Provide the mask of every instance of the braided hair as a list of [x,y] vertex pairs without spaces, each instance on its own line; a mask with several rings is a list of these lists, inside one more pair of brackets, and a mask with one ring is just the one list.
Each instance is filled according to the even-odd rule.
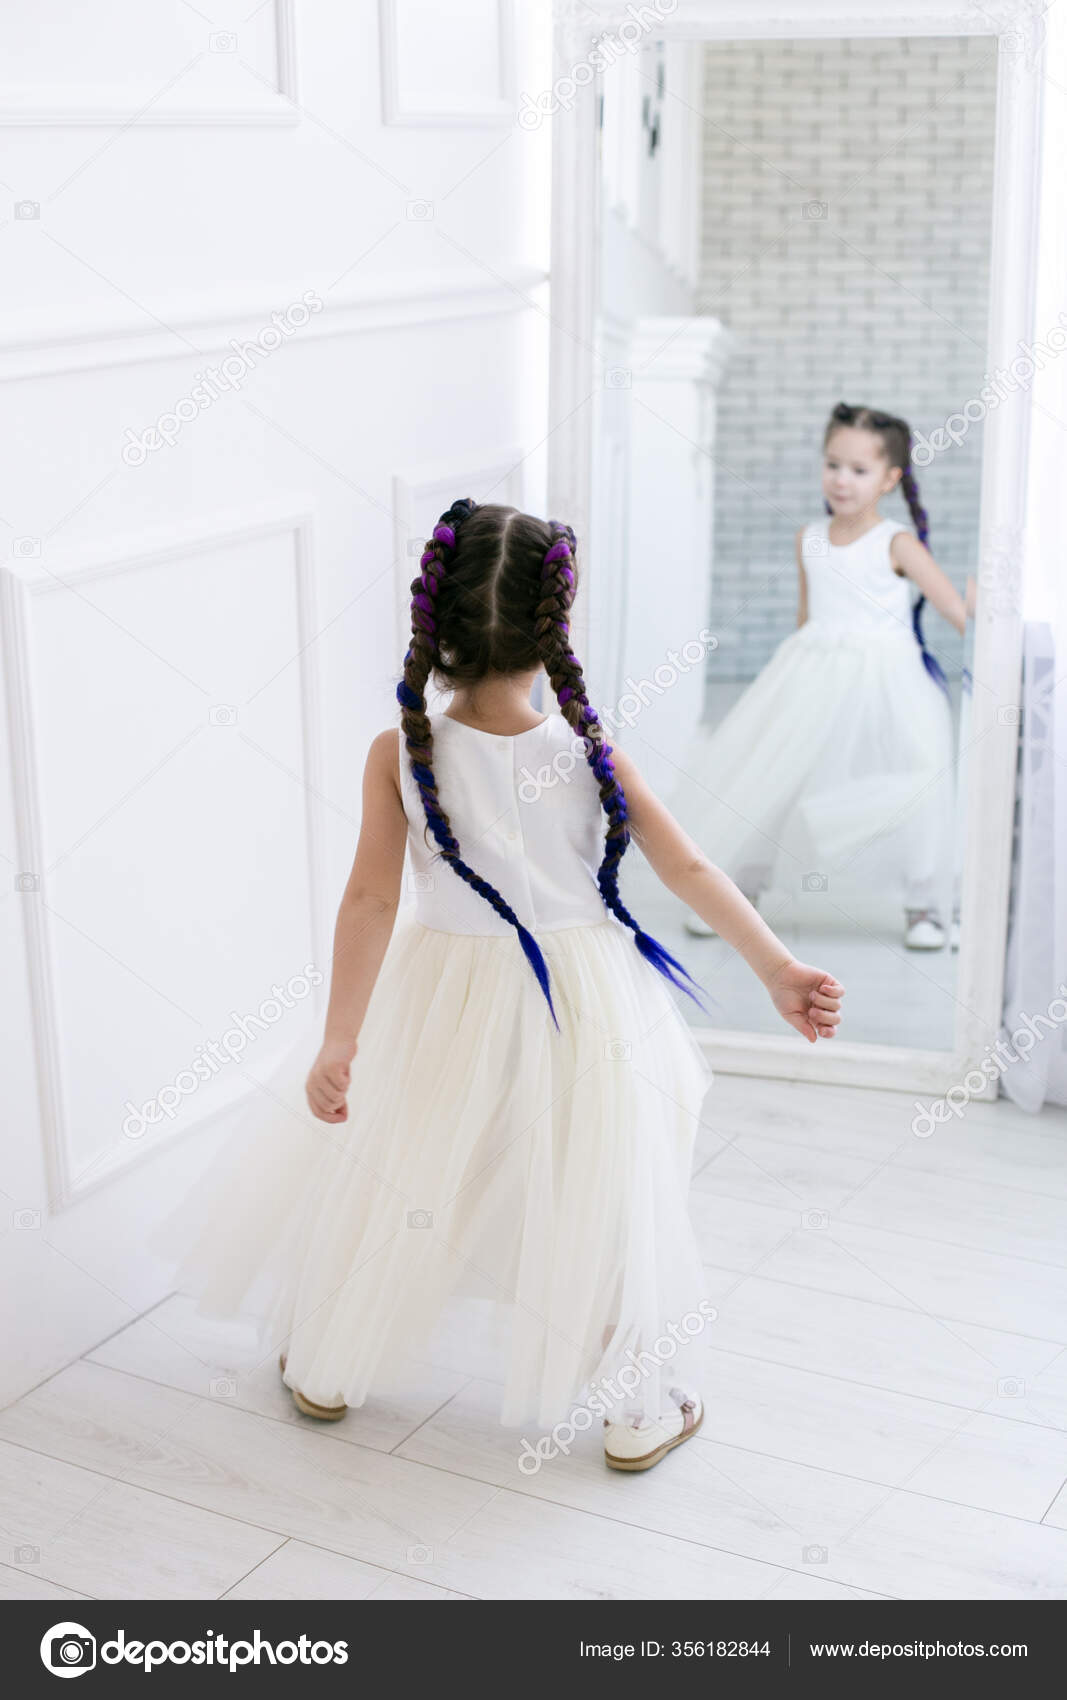
[[[880,438],[889,466],[902,469],[900,487],[920,542],[926,545],[929,537],[928,515],[921,504],[918,485],[911,464],[911,429],[904,420],[870,408],[840,402],[834,408],[824,434],[823,445],[825,449],[836,429],[852,427],[870,432]],[[948,694],[948,685],[944,670],[926,645],[922,629],[921,617],[926,598],[921,593],[912,607],[912,627],[927,672],[937,685]]]
[[490,673],[519,673],[544,665],[564,717],[582,743],[588,764],[595,777],[607,823],[603,858],[597,874],[598,890],[607,909],[633,932],[637,949],[663,976],[700,1003],[689,988],[695,984],[682,965],[641,928],[622,902],[618,888],[618,867],[630,840],[625,794],[616,776],[600,719],[589,702],[580,663],[569,645],[569,611],[576,591],[575,534],[567,524],[543,521],[512,508],[462,499],[442,514],[422,555],[419,575],[411,584],[412,633],[397,694],[411,770],[431,833],[445,862],[515,930],[558,1030],[547,965],[536,941],[501,894],[465,862],[439,795],[433,768],[433,737],[424,694],[431,673],[447,685],[476,683]]

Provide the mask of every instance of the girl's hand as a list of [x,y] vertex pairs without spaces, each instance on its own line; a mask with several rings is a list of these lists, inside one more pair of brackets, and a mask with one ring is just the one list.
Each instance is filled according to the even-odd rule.
[[316,1118],[329,1123],[338,1123],[347,1120],[348,1114],[346,1095],[350,1081],[350,1065],[356,1047],[327,1042],[323,1046],[309,1074],[306,1084],[306,1093],[309,1105]]
[[839,1011],[844,989],[831,975],[792,959],[774,973],[766,985],[776,1009],[787,1022],[813,1044],[819,1037],[832,1038],[840,1021]]

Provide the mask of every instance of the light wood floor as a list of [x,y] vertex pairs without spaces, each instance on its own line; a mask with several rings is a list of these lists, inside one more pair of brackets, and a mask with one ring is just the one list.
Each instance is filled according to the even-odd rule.
[[911,1135],[912,1101],[904,1095],[721,1077],[714,1083],[698,1148],[692,1203],[718,1314],[701,1350],[707,1412],[702,1433],[646,1475],[619,1475],[604,1468],[595,1432],[532,1477],[517,1470],[517,1436],[495,1421],[494,1390],[464,1341],[445,1338],[406,1393],[323,1427],[296,1415],[272,1361],[253,1370],[243,1338],[196,1319],[187,1300],[173,1296],[0,1412],[1,1593],[11,1598],[457,1599],[462,1598],[1067,1598],[1067,1112],[1026,1117],[1005,1102],[977,1106],[927,1140]]

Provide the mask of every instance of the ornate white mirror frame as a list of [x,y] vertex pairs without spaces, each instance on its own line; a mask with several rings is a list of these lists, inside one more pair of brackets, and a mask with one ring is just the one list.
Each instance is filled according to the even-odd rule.
[[[551,299],[550,435],[548,441],[549,512],[571,522],[587,546],[594,507],[591,484],[595,394],[604,380],[595,351],[600,193],[597,136],[597,76],[577,77],[597,39],[639,15],[661,14],[646,30],[649,40],[740,40],[977,35],[996,40],[998,58],[990,278],[988,357],[991,371],[1015,358],[1019,339],[1033,339],[1040,122],[1044,56],[1043,0],[931,0],[911,11],[895,12],[882,0],[796,0],[787,11],[780,0],[679,0],[641,6],[622,0],[596,0],[592,6],[565,0],[555,8],[554,78],[566,80],[568,103],[554,110]],[[956,1029],[951,1052],[842,1040],[810,1047],[791,1037],[704,1028],[699,1035],[714,1067],[729,1071],[940,1093],[978,1064],[1000,1029],[1011,858],[1021,651],[1021,600],[1030,408],[1025,391],[1018,404],[989,410],[984,425],[973,673],[985,688],[974,693],[966,811]],[[602,590],[593,571],[585,581],[585,632]]]

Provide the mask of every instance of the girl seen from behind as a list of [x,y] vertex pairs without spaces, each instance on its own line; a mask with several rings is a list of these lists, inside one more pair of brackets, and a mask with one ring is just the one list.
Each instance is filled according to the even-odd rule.
[[[184,1266],[205,1307],[233,1309],[252,1288],[269,1293],[267,1324],[284,1346],[282,1376],[304,1414],[331,1420],[388,1386],[390,1373],[446,1331],[452,1302],[473,1296],[495,1321],[500,1421],[554,1425],[600,1388],[605,1462],[618,1470],[645,1470],[698,1429],[704,1409],[683,1345],[676,1356],[652,1348],[707,1307],[701,1260],[686,1208],[692,1150],[711,1073],[675,1002],[675,987],[695,995],[687,971],[643,929],[620,895],[619,871],[632,838],[664,884],[736,949],[763,982],[779,1015],[810,1042],[835,1034],[843,989],[827,972],[795,960],[728,877],[709,862],[600,727],[568,629],[578,578],[573,531],[510,508],[459,500],[439,519],[412,587],[412,634],[398,691],[402,725],[380,733],[368,752],[359,845],[338,915],[325,1037],[305,1086],[321,1149],[303,1172],[277,1163],[262,1216],[285,1227],[281,1239],[226,1204],[227,1244],[208,1228]],[[577,749],[586,758],[532,798],[522,777]],[[538,674],[547,674],[559,711],[541,716],[529,698]],[[416,906],[397,925],[406,851]],[[431,680],[452,691],[445,712],[427,712]]]

